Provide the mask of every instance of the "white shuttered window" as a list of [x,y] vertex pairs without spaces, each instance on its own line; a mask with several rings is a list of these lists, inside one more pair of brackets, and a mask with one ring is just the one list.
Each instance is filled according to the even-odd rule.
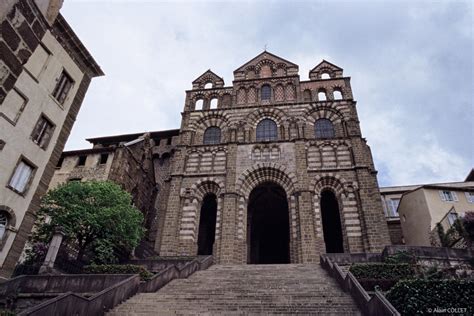
[[8,185],[20,193],[24,193],[26,189],[30,179],[33,172],[33,167],[22,160],[17,166],[11,179]]

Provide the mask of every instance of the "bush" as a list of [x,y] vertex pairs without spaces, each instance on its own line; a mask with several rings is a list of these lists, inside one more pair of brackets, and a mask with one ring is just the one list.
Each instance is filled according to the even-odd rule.
[[474,302],[474,281],[464,280],[434,280],[415,279],[411,280],[404,280],[400,281],[387,293],[386,297],[392,304],[402,315],[429,314],[437,313],[448,314],[471,315],[474,313],[474,308],[472,302]]
[[117,265],[111,264],[109,265],[90,265],[84,267],[84,272],[90,274],[139,274],[142,281],[150,280],[153,274],[144,267],[139,265],[130,265],[132,264],[124,265]]
[[415,264],[416,262],[416,256],[410,252],[408,251],[397,251],[396,253],[385,257],[383,261],[386,263],[393,264],[399,264],[404,263]]
[[382,279],[389,280],[405,278],[413,277],[416,273],[416,272],[413,266],[405,263],[401,264],[374,263],[373,263],[368,264],[354,264],[351,266],[349,271],[358,279]]

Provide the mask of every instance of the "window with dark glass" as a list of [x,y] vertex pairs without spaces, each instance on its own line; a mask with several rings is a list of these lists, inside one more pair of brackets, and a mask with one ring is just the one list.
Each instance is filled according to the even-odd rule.
[[264,119],[258,123],[256,131],[256,140],[259,141],[270,141],[277,140],[278,136],[276,123],[273,120],[269,119]]
[[208,128],[207,128],[204,134],[203,144],[219,144],[221,139],[221,132],[220,128],[216,127],[210,127]]
[[109,154],[107,153],[103,153],[100,155],[100,159],[99,164],[106,164],[108,159]]
[[78,157],[78,161],[77,166],[84,166],[86,162],[87,157],[86,155],[82,155]]
[[263,85],[261,88],[261,99],[262,101],[266,100],[270,100],[271,98],[271,89],[270,85]]
[[57,83],[52,95],[58,102],[62,104],[66,98],[68,93],[73,85],[73,81],[69,75],[64,71],[63,71],[57,81]]
[[58,168],[61,168],[64,161],[64,157],[62,156],[61,156],[58,161],[56,167],[56,168],[60,169]]
[[47,118],[42,115],[37,122],[33,131],[31,135],[31,140],[39,146],[45,150],[52,136],[54,128],[54,126]]
[[335,134],[334,127],[331,121],[327,119],[320,119],[316,121],[315,126],[315,132],[316,138],[334,138]]

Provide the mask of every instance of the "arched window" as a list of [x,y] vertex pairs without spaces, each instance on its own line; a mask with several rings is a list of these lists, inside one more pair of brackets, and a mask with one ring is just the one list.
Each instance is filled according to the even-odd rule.
[[256,131],[256,140],[259,141],[270,141],[277,140],[278,136],[276,123],[273,120],[269,119],[264,119],[258,123]]
[[271,89],[270,85],[266,84],[261,87],[261,101],[271,100]]
[[333,92],[333,99],[336,100],[342,100],[343,98],[341,90],[337,89],[336,88]]
[[6,232],[6,228],[8,225],[8,218],[7,214],[3,211],[0,211],[0,240],[3,240],[4,237]]
[[203,104],[204,100],[202,99],[200,99],[196,101],[195,106],[195,110],[202,110],[203,108]]
[[320,119],[315,122],[315,134],[316,138],[334,138],[335,134],[334,127],[331,121],[327,119]]
[[218,99],[216,98],[212,98],[210,102],[210,109],[217,109],[218,103]]
[[203,143],[207,145],[212,144],[219,144],[221,140],[221,131],[219,127],[216,127],[215,126],[207,128],[204,134]]
[[213,87],[213,83],[212,82],[208,82],[204,85],[204,89],[209,89]]
[[326,94],[326,90],[322,89],[321,88],[318,92],[318,101],[326,101],[327,99]]
[[321,79],[330,79],[331,78],[329,74],[325,72],[321,74]]

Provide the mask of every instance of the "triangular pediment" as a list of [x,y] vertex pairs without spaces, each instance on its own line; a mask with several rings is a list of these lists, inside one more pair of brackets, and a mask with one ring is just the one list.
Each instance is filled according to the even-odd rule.
[[317,65],[309,72],[310,78],[311,79],[321,79],[321,75],[324,73],[328,73],[331,78],[342,77],[343,73],[343,69],[325,60],[324,60]]
[[209,69],[201,75],[192,82],[193,86],[193,89],[202,89],[208,83],[212,83],[213,87],[222,87],[224,86],[224,82],[223,78],[219,76]]
[[[244,64],[234,71],[234,75],[235,79],[243,79],[249,77],[245,75],[250,71],[255,72],[257,77],[260,69],[265,65],[268,65],[275,74],[277,73],[277,69],[284,69],[284,75],[292,75],[298,73],[298,65],[295,64],[285,59],[271,53],[267,51],[264,51],[249,61]],[[281,76],[281,73],[277,74]]]

